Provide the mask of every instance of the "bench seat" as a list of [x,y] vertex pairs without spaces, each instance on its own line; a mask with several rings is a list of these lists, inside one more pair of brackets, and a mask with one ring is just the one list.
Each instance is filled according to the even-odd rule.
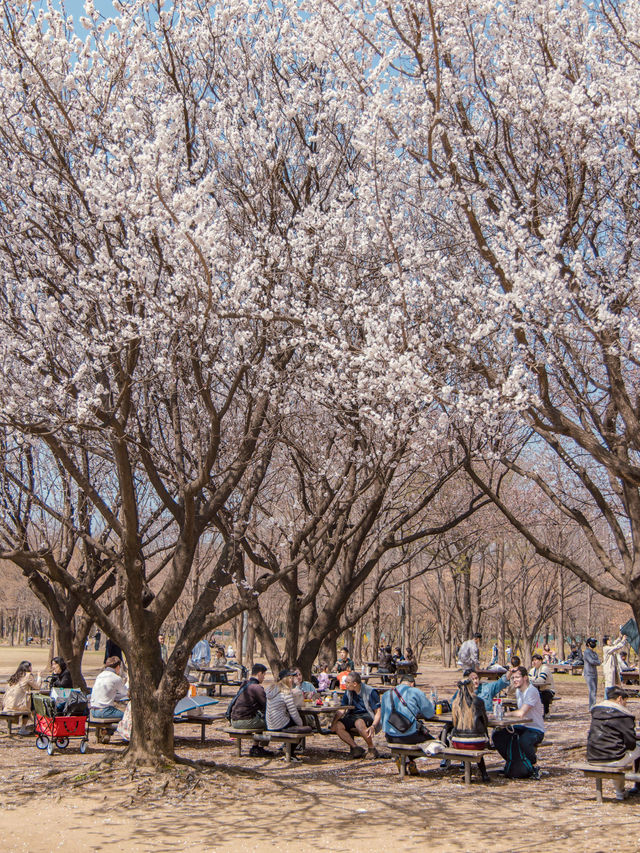
[[290,763],[293,750],[298,744],[304,743],[308,735],[297,733],[291,733],[284,731],[274,731],[266,730],[225,728],[224,730],[231,738],[236,740],[238,755],[241,755],[242,743],[243,740],[250,740],[254,743],[261,744],[267,744],[273,741],[282,743],[284,747],[285,761]]
[[221,713],[208,715],[209,714],[191,715],[182,715],[174,717],[174,725],[186,724],[201,725],[200,741],[202,745],[205,743],[205,727],[212,724],[217,721],[224,719],[224,712],[219,712]]
[[18,712],[0,711],[0,718],[6,720],[8,728],[8,733],[11,737],[12,733],[12,726],[15,724],[19,724],[22,717],[24,716],[28,716],[28,712]]
[[399,770],[401,779],[405,778],[407,761],[416,758],[431,758],[440,760],[445,759],[462,761],[464,765],[464,780],[466,785],[471,785],[471,763],[477,763],[486,755],[491,754],[491,750],[487,749],[477,750],[463,750],[448,748],[434,755],[427,754],[417,745],[410,745],[389,743],[388,746],[392,754],[400,758],[400,765]]
[[606,779],[626,781],[640,782],[640,773],[635,773],[631,764],[621,768],[615,768],[601,764],[584,762],[570,765],[570,769],[583,772],[586,777],[594,779],[596,788],[596,800],[600,805],[603,801],[602,792],[602,781]]

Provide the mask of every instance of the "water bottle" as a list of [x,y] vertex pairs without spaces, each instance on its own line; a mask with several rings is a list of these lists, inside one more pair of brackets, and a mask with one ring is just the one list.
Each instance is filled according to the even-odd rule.
[[430,697],[431,701],[434,706],[437,704],[438,696],[437,690],[434,688],[432,688],[430,693]]
[[334,705],[337,705],[339,702],[339,694],[336,692],[334,692],[332,697],[332,701]]
[[498,699],[497,708],[497,712],[496,716],[498,720],[502,721],[504,717],[504,708],[502,704],[501,699]]

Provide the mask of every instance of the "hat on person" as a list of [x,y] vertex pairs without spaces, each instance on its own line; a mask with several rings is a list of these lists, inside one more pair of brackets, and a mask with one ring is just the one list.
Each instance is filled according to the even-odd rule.
[[286,677],[292,677],[296,675],[296,671],[288,668],[286,668],[279,671],[278,676],[278,682]]

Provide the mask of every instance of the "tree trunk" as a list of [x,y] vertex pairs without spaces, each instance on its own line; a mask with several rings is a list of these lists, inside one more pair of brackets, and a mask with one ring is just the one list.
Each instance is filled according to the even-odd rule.
[[372,659],[378,658],[378,651],[380,644],[380,600],[379,596],[375,599],[373,607],[372,630],[372,636],[371,640],[372,644]]
[[186,679],[172,666],[172,671],[164,670],[158,646],[156,655],[152,648],[143,648],[142,644],[128,655],[132,722],[132,731],[127,757],[128,761],[156,766],[174,758],[174,737],[173,712],[177,700],[186,694],[188,687]]
[[63,657],[71,674],[73,686],[86,691],[87,685],[82,672],[82,661],[84,652],[85,638],[75,636],[70,625],[55,626],[55,644],[59,656]]
[[565,608],[564,579],[563,572],[560,567],[558,570],[558,587],[557,591],[558,597],[557,626],[557,639],[556,644],[557,648],[558,660],[565,660]]
[[332,667],[337,658],[337,637],[330,635],[323,639],[318,652],[319,661],[326,661]]

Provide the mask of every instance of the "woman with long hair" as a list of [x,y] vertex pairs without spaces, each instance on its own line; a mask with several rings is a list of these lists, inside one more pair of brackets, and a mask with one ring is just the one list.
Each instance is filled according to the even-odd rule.
[[17,734],[25,736],[33,733],[33,726],[29,725],[31,714],[31,702],[30,693],[40,687],[42,679],[40,672],[36,677],[32,671],[31,661],[22,661],[16,670],[9,678],[7,688],[3,698],[2,711],[22,715],[22,725]]
[[[451,747],[458,749],[476,750],[485,748],[488,743],[488,721],[485,705],[481,698],[475,694],[476,686],[470,677],[458,682],[458,690],[452,702],[452,717],[453,727],[450,738]],[[490,781],[483,758],[477,764],[484,782]]]
[[292,733],[309,734],[314,730],[309,726],[305,726],[295,703],[293,691],[293,684],[294,670],[284,669],[279,672],[277,682],[266,690],[266,720],[267,730],[276,731],[285,730]]

